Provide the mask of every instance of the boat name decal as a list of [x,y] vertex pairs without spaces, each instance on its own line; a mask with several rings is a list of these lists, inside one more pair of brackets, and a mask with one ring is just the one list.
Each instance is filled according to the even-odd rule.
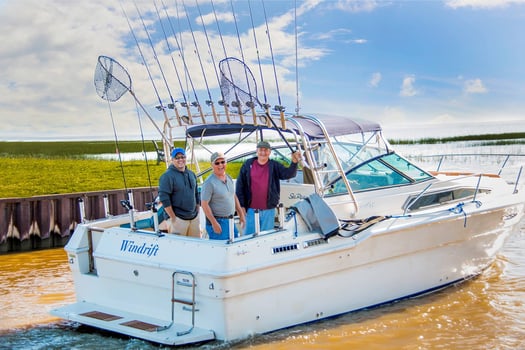
[[291,199],[303,199],[307,197],[300,193],[292,193],[294,192],[290,193],[288,198]]
[[123,240],[121,246],[120,250],[122,251],[126,251],[131,253],[135,253],[147,256],[147,257],[156,256],[159,250],[159,248],[158,244],[156,244],[150,243],[148,247],[146,243],[141,244],[143,245],[138,245],[133,241],[127,240]]

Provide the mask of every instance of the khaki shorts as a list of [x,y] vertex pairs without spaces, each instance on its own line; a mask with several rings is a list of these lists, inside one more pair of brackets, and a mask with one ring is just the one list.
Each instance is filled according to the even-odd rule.
[[181,235],[194,237],[201,238],[200,223],[198,214],[194,219],[186,220],[176,217],[175,220],[168,220],[168,233],[172,233]]

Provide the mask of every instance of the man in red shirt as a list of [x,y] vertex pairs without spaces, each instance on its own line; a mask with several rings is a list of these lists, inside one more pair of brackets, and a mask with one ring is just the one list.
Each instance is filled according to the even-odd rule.
[[292,162],[288,168],[276,161],[270,159],[271,151],[271,145],[266,141],[260,141],[257,145],[257,156],[246,161],[241,168],[236,184],[236,193],[242,207],[246,214],[246,226],[244,234],[251,234],[255,232],[255,219],[254,214],[255,210],[259,210],[259,222],[261,231],[269,230],[274,228],[275,214],[275,209],[279,203],[280,199],[280,180],[289,179],[296,176],[298,163],[301,158],[301,153],[297,151],[292,154]]

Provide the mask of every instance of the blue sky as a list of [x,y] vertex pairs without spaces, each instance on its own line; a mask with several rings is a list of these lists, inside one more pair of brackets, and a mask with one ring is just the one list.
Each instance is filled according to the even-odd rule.
[[[181,78],[187,83],[190,78],[201,102],[208,98],[207,83],[214,101],[221,99],[213,66],[225,55],[240,57],[237,29],[240,34],[244,58],[257,80],[259,99],[263,100],[262,82],[259,77],[259,69],[263,70],[266,97],[272,105],[278,104],[279,97],[288,112],[294,112],[298,100],[301,113],[347,114],[380,122],[386,128],[398,126],[434,125],[525,120],[525,10],[525,0],[343,1],[263,1],[237,1],[227,1],[213,0],[221,36],[209,0],[186,1],[150,0],[136,2],[151,37],[174,98],[180,102],[183,96],[172,62],[184,72],[174,37],[163,14],[167,12],[179,38],[190,74]],[[121,63],[131,75],[134,92],[153,118],[161,124],[163,116],[153,107],[159,103],[119,2],[105,1],[73,2],[65,0],[0,0],[0,30],[3,34],[0,55],[0,140],[109,139],[113,137],[111,114],[121,138],[136,138],[140,137],[134,100],[129,93],[110,105],[97,95],[92,82],[98,55],[107,55]],[[134,2],[127,1],[123,4],[164,105],[170,101]],[[143,124],[145,137],[160,139],[146,120]],[[215,61],[210,56],[200,14],[204,21]],[[164,24],[172,51],[170,56],[160,24]],[[185,82],[184,94],[193,100],[194,91]],[[252,31],[252,17],[257,37],[258,58]],[[271,52],[265,32],[267,24],[272,42]],[[296,68],[295,30],[299,35]],[[189,30],[188,18],[193,29],[198,51]],[[163,18],[161,23],[155,11],[155,3]],[[207,82],[202,77],[202,68],[207,73]],[[204,62],[201,68],[196,51]]]

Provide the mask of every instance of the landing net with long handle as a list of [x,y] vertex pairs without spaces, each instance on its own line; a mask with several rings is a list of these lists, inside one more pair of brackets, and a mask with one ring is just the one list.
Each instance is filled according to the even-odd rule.
[[[221,76],[220,87],[225,102],[240,109],[247,107],[243,113],[254,108],[254,101],[262,108],[265,107],[259,100],[257,96],[257,87],[255,79],[251,71],[247,65],[239,59],[233,57],[229,57],[219,61],[219,68]],[[266,119],[272,124],[291,151],[295,152],[272,118],[266,108]],[[285,129],[284,124],[281,128]]]
[[170,142],[154,121],[132,90],[132,83],[131,78],[127,71],[115,60],[106,56],[100,56],[99,55],[94,77],[94,84],[98,95],[105,100],[112,102],[119,100],[126,92],[129,92],[150,120],[165,142],[170,143]]
[[219,61],[220,78],[220,88],[223,96],[224,102],[233,107],[238,107],[242,112],[240,113],[245,113],[250,109],[250,105],[255,101],[260,105],[260,102],[251,93],[257,96],[257,87],[255,79],[248,67],[239,59],[233,57],[229,57]]
[[97,65],[95,71],[94,82],[97,93],[102,99],[112,102],[116,101],[127,92],[131,90],[131,78],[125,69],[116,61],[106,56],[99,56]]

